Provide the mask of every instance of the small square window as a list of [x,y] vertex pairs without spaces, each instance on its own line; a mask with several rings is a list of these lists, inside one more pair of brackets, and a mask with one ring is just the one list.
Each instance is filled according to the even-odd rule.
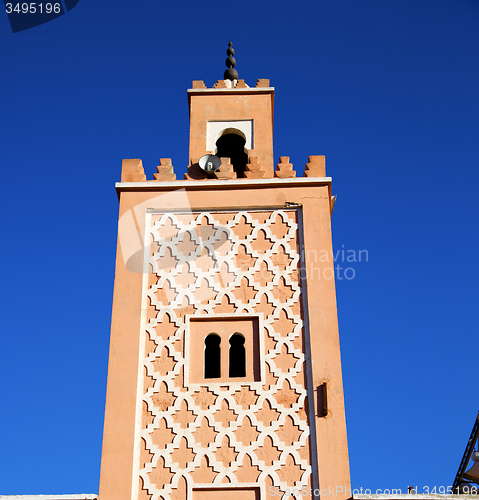
[[188,368],[188,383],[243,382],[257,382],[261,381],[260,356],[259,318],[255,316],[237,316],[213,318],[209,317],[198,317],[190,316],[188,324]]

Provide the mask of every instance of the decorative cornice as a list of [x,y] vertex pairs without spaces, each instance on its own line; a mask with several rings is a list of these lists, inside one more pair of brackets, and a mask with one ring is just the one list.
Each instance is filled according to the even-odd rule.
[[310,177],[306,178],[286,178],[248,179],[212,180],[195,180],[193,181],[183,180],[164,182],[157,181],[135,182],[119,182],[115,184],[116,192],[129,191],[148,191],[160,189],[162,190],[185,189],[229,189],[233,187],[242,187],[246,188],[255,187],[281,187],[313,185],[331,185],[332,181],[332,177]]

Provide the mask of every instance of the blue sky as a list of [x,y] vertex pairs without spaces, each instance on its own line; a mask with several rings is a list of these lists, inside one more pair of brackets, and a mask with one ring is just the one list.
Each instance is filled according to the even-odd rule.
[[0,365],[0,494],[98,493],[118,210],[114,182],[119,181],[122,158],[141,158],[150,180],[160,157],[171,157],[179,179],[188,164],[188,113],[186,91],[197,78],[212,86],[223,74],[228,39],[233,39],[239,76],[252,86],[258,78],[269,78],[275,89],[275,159],[287,155],[300,173],[310,154],[324,154],[337,199],[332,221],[335,250],[368,250],[368,261],[352,263],[355,279],[336,281],[352,486],[372,489],[446,487],[452,483],[479,407],[475,360],[478,349],[478,238],[479,68],[479,2],[475,0],[340,0],[239,2],[164,2],[160,0],[101,2],[82,0],[68,14],[36,28],[12,35],[6,14],[0,15],[1,118],[2,226],[2,299]]

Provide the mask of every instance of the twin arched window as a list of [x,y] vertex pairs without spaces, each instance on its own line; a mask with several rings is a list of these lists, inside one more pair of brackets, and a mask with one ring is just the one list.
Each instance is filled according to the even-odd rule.
[[[204,361],[204,378],[221,378],[221,337],[215,333],[211,333],[205,338]],[[246,377],[246,357],[244,344],[246,339],[242,334],[235,332],[229,339],[229,354],[228,358],[229,364],[229,369],[228,373],[230,378],[242,377]]]

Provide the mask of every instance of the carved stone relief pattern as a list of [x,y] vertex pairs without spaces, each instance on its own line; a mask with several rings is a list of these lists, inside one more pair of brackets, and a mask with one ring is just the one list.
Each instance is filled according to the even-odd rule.
[[[299,242],[297,212],[292,209],[266,212],[209,212],[177,214],[151,214],[151,240],[150,273],[148,277],[146,324],[144,328],[145,344],[142,427],[140,437],[139,498],[155,500],[186,499],[193,486],[209,484],[262,485],[267,497],[274,491],[298,490],[311,487],[311,455],[306,381],[305,350],[298,272],[299,266]],[[186,315],[243,314],[263,314],[264,349],[261,358],[264,368],[262,382],[228,382],[184,385],[189,346],[185,346]],[[203,363],[203,353],[198,353],[194,361]],[[291,498],[304,498],[296,492]]]

